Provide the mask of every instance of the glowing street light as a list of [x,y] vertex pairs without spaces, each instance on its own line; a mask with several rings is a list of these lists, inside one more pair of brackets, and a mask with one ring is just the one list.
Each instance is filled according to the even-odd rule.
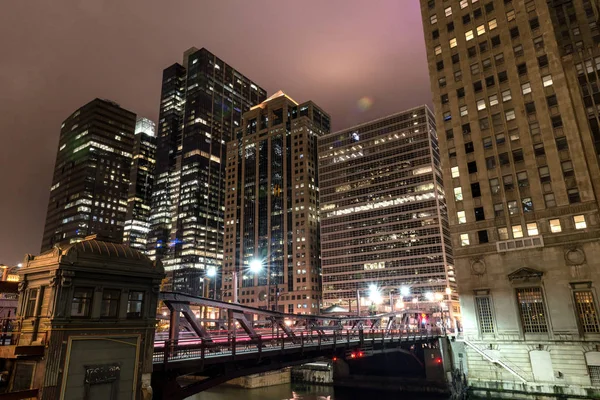
[[210,267],[207,269],[206,276],[209,276],[207,277],[212,278],[216,276],[217,272],[217,271],[215,267]]
[[435,295],[434,296],[436,301],[442,301],[444,296],[443,295],[442,293],[435,293]]
[[400,289],[400,292],[403,297],[409,296],[410,294],[410,287],[406,286],[402,286]]
[[452,291],[453,290],[449,287],[446,287],[445,291],[446,295],[451,295]]
[[433,292],[427,292],[425,295],[425,297],[428,299],[426,300],[432,301],[434,300],[434,296]]
[[256,274],[260,272],[261,271],[263,266],[261,261],[257,259],[255,259],[250,262],[250,271]]
[[372,284],[369,288],[369,299],[375,304],[381,304],[383,301],[382,295],[380,290],[376,285]]

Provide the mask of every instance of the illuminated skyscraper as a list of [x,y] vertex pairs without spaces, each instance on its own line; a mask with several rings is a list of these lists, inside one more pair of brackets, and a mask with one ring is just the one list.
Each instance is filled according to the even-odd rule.
[[319,140],[320,212],[321,224],[321,259],[323,275],[323,300],[325,308],[337,303],[355,309],[359,296],[363,313],[368,308],[390,311],[406,307],[415,308],[414,302],[425,309],[438,308],[440,301],[453,318],[459,313],[450,236],[434,118],[428,107],[422,106],[323,136]]
[[59,144],[50,194],[41,251],[46,251],[56,244],[74,243],[94,233],[118,242],[122,242],[123,228],[126,217],[128,192],[136,116],[113,102],[107,100],[95,99],[77,110],[62,123]]
[[127,204],[127,212],[123,236],[123,243],[144,252],[146,251],[149,226],[150,209],[154,174],[156,147],[155,126],[154,122],[146,118],[138,118],[136,123],[132,162],[130,176],[130,183]]
[[330,117],[312,102],[298,103],[280,91],[244,114],[242,128],[238,131],[236,139],[228,143],[226,173],[224,270],[223,289],[224,300],[238,300],[243,304],[272,309],[292,313],[319,313],[321,296],[320,279],[318,201],[319,182],[317,172],[317,137],[330,131]]
[[154,258],[162,258],[164,266],[172,279],[170,288],[197,294],[201,288],[200,282],[208,269],[221,270],[223,243],[223,222],[225,182],[224,172],[226,143],[232,138],[234,129],[239,128],[243,113],[266,98],[266,92],[261,88],[207,50],[192,48],[185,52],[183,65],[175,64],[164,70],[158,128],[156,179],[152,202],[151,227],[148,243],[148,254]]

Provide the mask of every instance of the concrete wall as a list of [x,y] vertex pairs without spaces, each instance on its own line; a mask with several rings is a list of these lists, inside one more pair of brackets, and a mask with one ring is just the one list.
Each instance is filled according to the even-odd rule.
[[250,389],[272,386],[289,383],[291,382],[290,368],[286,368],[286,369],[245,376],[228,381],[226,384],[229,385]]

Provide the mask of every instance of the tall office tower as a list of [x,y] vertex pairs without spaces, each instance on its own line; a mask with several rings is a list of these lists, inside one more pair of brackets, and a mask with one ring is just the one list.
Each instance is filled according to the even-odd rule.
[[[598,2],[586,0],[560,1],[532,0],[519,1],[421,0],[425,39],[440,142],[440,148],[453,242],[458,287],[460,292],[469,377],[474,388],[515,389],[514,381],[531,383],[519,386],[521,391],[553,392],[559,386],[570,394],[586,396],[584,386],[600,386],[600,331],[597,291],[600,280],[596,266],[600,258],[598,202],[600,194],[600,172],[597,155],[598,131],[596,99],[598,66]],[[493,366],[488,360],[499,360]]]
[[172,221],[172,216],[176,219],[177,211],[178,175],[181,166],[180,161],[181,148],[179,146],[182,135],[184,101],[185,95],[186,69],[179,64],[174,64],[163,71],[163,75],[159,116],[159,122],[157,132],[157,143],[155,172],[151,205],[150,228],[148,235],[148,242],[147,253],[151,259],[161,259],[168,253]]
[[203,278],[208,271],[220,271],[223,246],[223,224],[225,181],[224,177],[226,142],[232,139],[234,129],[240,127],[243,113],[266,98],[266,92],[230,66],[205,49],[192,48],[184,53],[183,65],[175,64],[164,70],[158,129],[156,180],[153,198],[151,229],[148,252],[151,257],[162,258],[163,263],[171,278],[169,289],[196,294],[201,294]]
[[126,218],[128,189],[136,118],[135,114],[108,100],[95,99],[77,110],[65,120],[62,124],[46,219],[41,251],[49,250],[56,244],[73,243],[81,240],[89,235],[97,234],[118,242],[122,241],[124,223]]
[[123,236],[123,243],[144,252],[146,251],[149,226],[150,209],[154,174],[156,148],[155,123],[149,119],[141,117],[137,120],[135,128],[135,135],[130,176],[129,192],[127,202],[127,212]]
[[317,137],[330,131],[330,117],[312,102],[298,103],[280,91],[243,115],[243,126],[237,133],[237,138],[227,144],[224,265],[223,270],[223,300],[239,301],[244,304],[292,313],[319,313],[321,296],[320,278],[318,200],[319,182],[317,174]]
[[324,136],[319,139],[320,208],[321,228],[321,257],[323,276],[323,302],[326,307],[336,304],[353,308],[360,302],[362,311],[393,311],[402,308],[420,308],[442,312],[444,317],[451,320],[459,314],[452,253],[434,118],[428,106],[422,106]]

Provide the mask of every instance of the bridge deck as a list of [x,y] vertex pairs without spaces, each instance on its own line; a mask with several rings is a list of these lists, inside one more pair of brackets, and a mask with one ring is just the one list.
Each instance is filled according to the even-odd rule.
[[432,340],[440,336],[438,332],[400,332],[380,330],[365,332],[347,330],[333,333],[318,333],[302,332],[293,337],[287,337],[283,335],[261,337],[257,339],[246,337],[226,338],[215,338],[209,341],[198,338],[182,339],[174,341],[155,342],[153,361],[156,369],[161,369],[177,368],[176,364],[184,362],[200,362],[205,365],[251,358],[266,358],[293,353],[318,351],[330,353],[345,348],[349,350],[379,344],[383,346],[415,343]]

